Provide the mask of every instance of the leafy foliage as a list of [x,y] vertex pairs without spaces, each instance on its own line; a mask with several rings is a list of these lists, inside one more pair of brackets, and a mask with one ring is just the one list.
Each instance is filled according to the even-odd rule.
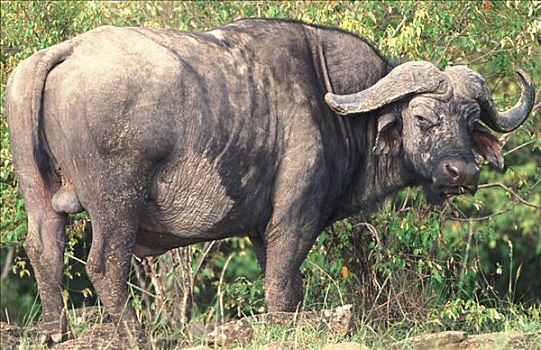
[[[317,307],[348,303],[360,305],[359,320],[423,322],[430,319],[444,328],[467,328],[476,331],[505,328],[515,319],[520,324],[528,323],[523,318],[539,324],[539,304],[541,300],[541,211],[539,205],[541,201],[541,116],[538,108],[527,123],[512,135],[502,135],[501,140],[505,145],[507,167],[503,175],[484,168],[479,182],[486,185],[475,196],[455,198],[442,208],[429,207],[417,190],[408,190],[393,198],[371,219],[358,217],[340,222],[322,234],[302,268],[306,286],[305,307]],[[20,61],[34,52],[103,24],[126,26],[168,27],[183,30],[202,30],[245,17],[290,17],[314,23],[337,26],[368,38],[389,58],[404,60],[429,60],[442,67],[465,63],[482,74],[493,88],[496,104],[503,109],[515,102],[520,91],[512,74],[517,65],[529,73],[537,87],[541,85],[541,5],[537,2],[463,2],[385,2],[187,2],[157,1],[135,2],[28,2],[2,2],[1,13],[1,102],[3,107],[5,85],[8,75]],[[183,291],[191,293],[191,311],[209,319],[261,312],[263,308],[262,282],[256,260],[247,240],[238,238],[217,244],[207,253],[208,244],[185,249],[182,262],[194,273]],[[2,264],[15,272],[3,275],[1,309],[21,321],[32,307],[36,293],[21,245],[26,232],[26,220],[11,159],[4,107],[0,110],[1,144],[0,196],[2,200],[0,248]],[[83,215],[72,218],[66,264],[72,305],[91,304],[95,301],[81,264],[69,257],[86,253],[90,232],[88,217]],[[140,310],[148,310],[148,318],[165,318],[164,308],[149,309],[160,288],[169,293],[175,293],[178,278],[172,273],[157,279],[156,261],[134,262],[134,281],[150,291],[147,295],[134,290],[136,304]],[[170,256],[158,261],[170,267],[179,261]],[[7,259],[11,247],[18,247],[15,263]],[[520,301],[524,306],[513,306]]]

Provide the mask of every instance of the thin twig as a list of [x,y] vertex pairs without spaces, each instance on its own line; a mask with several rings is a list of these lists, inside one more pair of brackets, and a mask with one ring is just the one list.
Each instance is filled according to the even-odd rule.
[[526,142],[522,144],[517,146],[510,150],[504,153],[503,156],[505,156],[514,152],[526,146],[535,142],[535,140],[533,139],[531,140]]
[[399,212],[403,212],[406,208],[409,198],[409,196],[411,192],[412,191],[408,188],[406,193],[404,197],[404,200],[399,211]]
[[335,286],[338,292],[341,304],[343,305],[345,304],[342,293],[340,289],[340,287],[337,281],[326,271],[318,265],[308,260],[307,261],[307,262],[318,269],[330,279]]
[[465,249],[463,261],[459,279],[458,289],[461,290],[463,285],[464,277],[466,274],[468,264],[469,254],[470,256],[471,243],[473,235],[473,227],[471,218],[468,222],[469,222],[468,227],[468,234],[467,243]]
[[452,200],[454,198],[450,198],[447,202],[449,205],[451,207],[457,212],[465,219],[469,219],[455,204]]
[[[457,24],[459,19],[460,19],[461,24],[467,17],[463,14],[470,8],[467,4],[461,11],[458,16],[456,16],[453,23],[447,27],[447,31],[449,31]],[[444,49],[435,63],[436,67],[438,65],[444,57],[450,46],[454,38],[451,34],[448,40],[444,48]],[[462,26],[462,30],[457,34],[460,35],[466,30],[466,26]],[[438,46],[439,44],[439,39],[437,44]],[[440,37],[443,39],[444,37],[445,36]]]
[[[127,284],[131,287],[154,298],[156,298],[156,295],[141,288],[135,285],[128,281],[127,280]],[[70,254],[65,253],[67,254],[65,255],[69,258],[86,266],[87,264],[86,262]]]
[[15,246],[10,246],[8,249],[7,255],[2,270],[0,277],[0,281],[3,281],[8,275],[11,269],[14,254],[15,250]]
[[220,313],[219,318],[221,323],[224,323],[224,310],[223,291],[223,287],[224,283],[223,283],[226,271],[230,262],[235,255],[235,253],[232,253],[226,260],[222,269],[222,272],[219,279],[217,292],[219,304],[219,309]]
[[398,32],[399,32],[401,28],[405,23],[407,19],[407,16],[405,15],[404,14],[403,18],[396,28],[394,28],[394,31],[393,36],[396,36]]
[[202,267],[203,263],[213,247],[217,241],[215,240],[210,242],[209,242],[203,254],[200,258],[197,266],[195,270],[192,274],[190,289],[191,290],[193,291],[195,287],[195,282],[200,271]]
[[217,241],[214,240],[209,243],[203,254],[199,260],[197,267],[193,274],[195,278],[199,272],[201,268],[203,263],[206,258]]
[[388,255],[388,253],[387,249],[382,243],[377,230],[373,224],[367,222],[363,222],[362,225],[364,225],[372,234],[375,239],[378,246],[383,250],[386,255]]
[[457,212],[463,217],[461,218],[449,217],[447,218],[453,221],[467,222],[474,221],[483,221],[491,218],[497,216],[502,215],[510,211],[510,209],[495,213],[486,216],[480,217],[469,217],[462,212],[452,201],[448,201],[448,204]]
[[490,218],[505,214],[505,213],[509,212],[509,210],[505,210],[500,212],[481,217],[477,217],[465,218],[467,219],[462,218],[448,217],[449,220],[456,221],[464,222],[477,221],[482,221],[490,219]]
[[520,202],[526,205],[537,209],[541,209],[541,205],[539,205],[529,202],[516,193],[511,189],[505,185],[501,183],[488,183],[490,184],[485,184],[479,185],[479,189],[487,188],[491,188],[498,187],[504,190],[508,193],[512,195],[514,197]]
[[497,49],[497,45],[494,49],[489,52],[477,57],[470,61],[469,62],[470,65],[478,62],[483,59],[487,57],[493,56],[494,54],[499,53],[510,51],[514,50],[512,49],[514,48],[501,49]]
[[[145,285],[143,275],[141,271],[141,268],[139,264],[141,263],[141,259],[137,258],[132,262],[133,270],[138,281],[140,285]],[[146,305],[150,305],[150,301],[147,294],[143,293],[142,297]]]
[[150,271],[148,275],[153,286],[155,291],[156,297],[155,301],[158,306],[157,309],[159,310],[155,315],[161,315],[165,324],[169,324],[170,315],[167,311],[168,307],[166,303],[167,299],[164,284],[160,279],[160,278],[164,276],[163,271],[158,271],[158,269],[162,268],[164,264],[159,264],[159,261],[153,262],[150,257],[145,258],[145,262],[148,267]]

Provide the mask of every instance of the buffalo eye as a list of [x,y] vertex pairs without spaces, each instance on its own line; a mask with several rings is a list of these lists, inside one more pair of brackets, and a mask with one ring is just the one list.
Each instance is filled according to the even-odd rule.
[[472,130],[478,127],[479,123],[479,113],[474,113],[467,117],[467,124],[470,130]]
[[470,129],[474,129],[477,125],[480,117],[480,108],[476,105],[475,105],[466,110],[466,118],[468,126]]
[[421,129],[426,130],[433,126],[434,124],[432,121],[420,115],[415,115],[414,117]]

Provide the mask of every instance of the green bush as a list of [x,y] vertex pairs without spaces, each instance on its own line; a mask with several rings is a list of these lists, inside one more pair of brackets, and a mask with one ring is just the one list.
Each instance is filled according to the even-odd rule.
[[[389,322],[400,320],[416,321],[434,317],[443,327],[456,328],[457,322],[475,330],[501,329],[515,309],[513,303],[524,303],[524,310],[539,305],[541,298],[541,218],[539,185],[541,181],[541,119],[538,108],[526,124],[510,136],[502,136],[507,166],[503,175],[484,167],[480,183],[489,184],[475,195],[456,198],[440,209],[428,206],[416,189],[407,190],[391,199],[371,219],[356,217],[338,223],[322,234],[302,268],[306,284],[305,307],[330,306],[349,302],[360,306],[359,319],[369,318]],[[3,263],[13,267],[13,271],[2,284],[1,308],[20,320],[32,307],[36,291],[26,272],[29,267],[21,247],[26,231],[26,220],[12,164],[3,101],[7,76],[20,61],[34,52],[103,24],[126,26],[168,27],[183,30],[203,30],[244,17],[285,17],[341,27],[368,38],[386,55],[394,59],[430,60],[442,68],[447,65],[466,64],[481,73],[492,86],[497,107],[509,107],[518,98],[519,90],[512,70],[519,66],[529,73],[537,87],[541,86],[541,7],[535,2],[415,2],[160,2],[61,2],[2,2],[1,54],[1,175],[0,190],[2,199],[0,249]],[[212,313],[213,308],[225,308],[225,317],[263,312],[263,291],[255,257],[246,239],[231,239],[219,244],[211,253],[213,257],[202,260],[204,245],[190,251],[192,271],[198,271],[193,288],[193,310],[195,314]],[[82,265],[66,257],[66,279],[70,281],[71,303],[76,306],[95,302],[87,281],[81,279]],[[88,217],[73,217],[74,227],[69,231],[71,255],[77,250],[84,253],[89,235]],[[147,273],[139,279],[153,291],[151,266],[142,261]],[[134,291],[139,308],[149,308],[144,296]],[[15,264],[5,260],[11,247],[17,247]],[[173,283],[174,275],[162,283]]]

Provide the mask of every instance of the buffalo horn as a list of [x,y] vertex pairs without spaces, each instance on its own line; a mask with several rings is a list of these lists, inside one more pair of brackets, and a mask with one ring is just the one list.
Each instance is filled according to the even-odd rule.
[[431,63],[424,61],[414,61],[404,63],[396,67],[386,76],[381,79],[375,84],[365,90],[349,95],[339,95],[328,92],[325,96],[325,100],[329,107],[339,114],[344,115],[355,113],[364,113],[375,110],[400,99],[410,94],[431,92],[432,93],[444,93],[447,89],[447,78]]
[[520,78],[522,86],[522,92],[519,101],[510,110],[503,112],[499,112],[496,107],[493,101],[491,91],[482,76],[478,73],[464,66],[454,66],[445,70],[456,74],[463,84],[471,98],[475,99],[481,107],[480,119],[489,127],[493,130],[498,132],[505,133],[511,132],[517,128],[525,121],[532,110],[535,102],[535,90],[533,84],[525,72],[518,68],[516,72]]

